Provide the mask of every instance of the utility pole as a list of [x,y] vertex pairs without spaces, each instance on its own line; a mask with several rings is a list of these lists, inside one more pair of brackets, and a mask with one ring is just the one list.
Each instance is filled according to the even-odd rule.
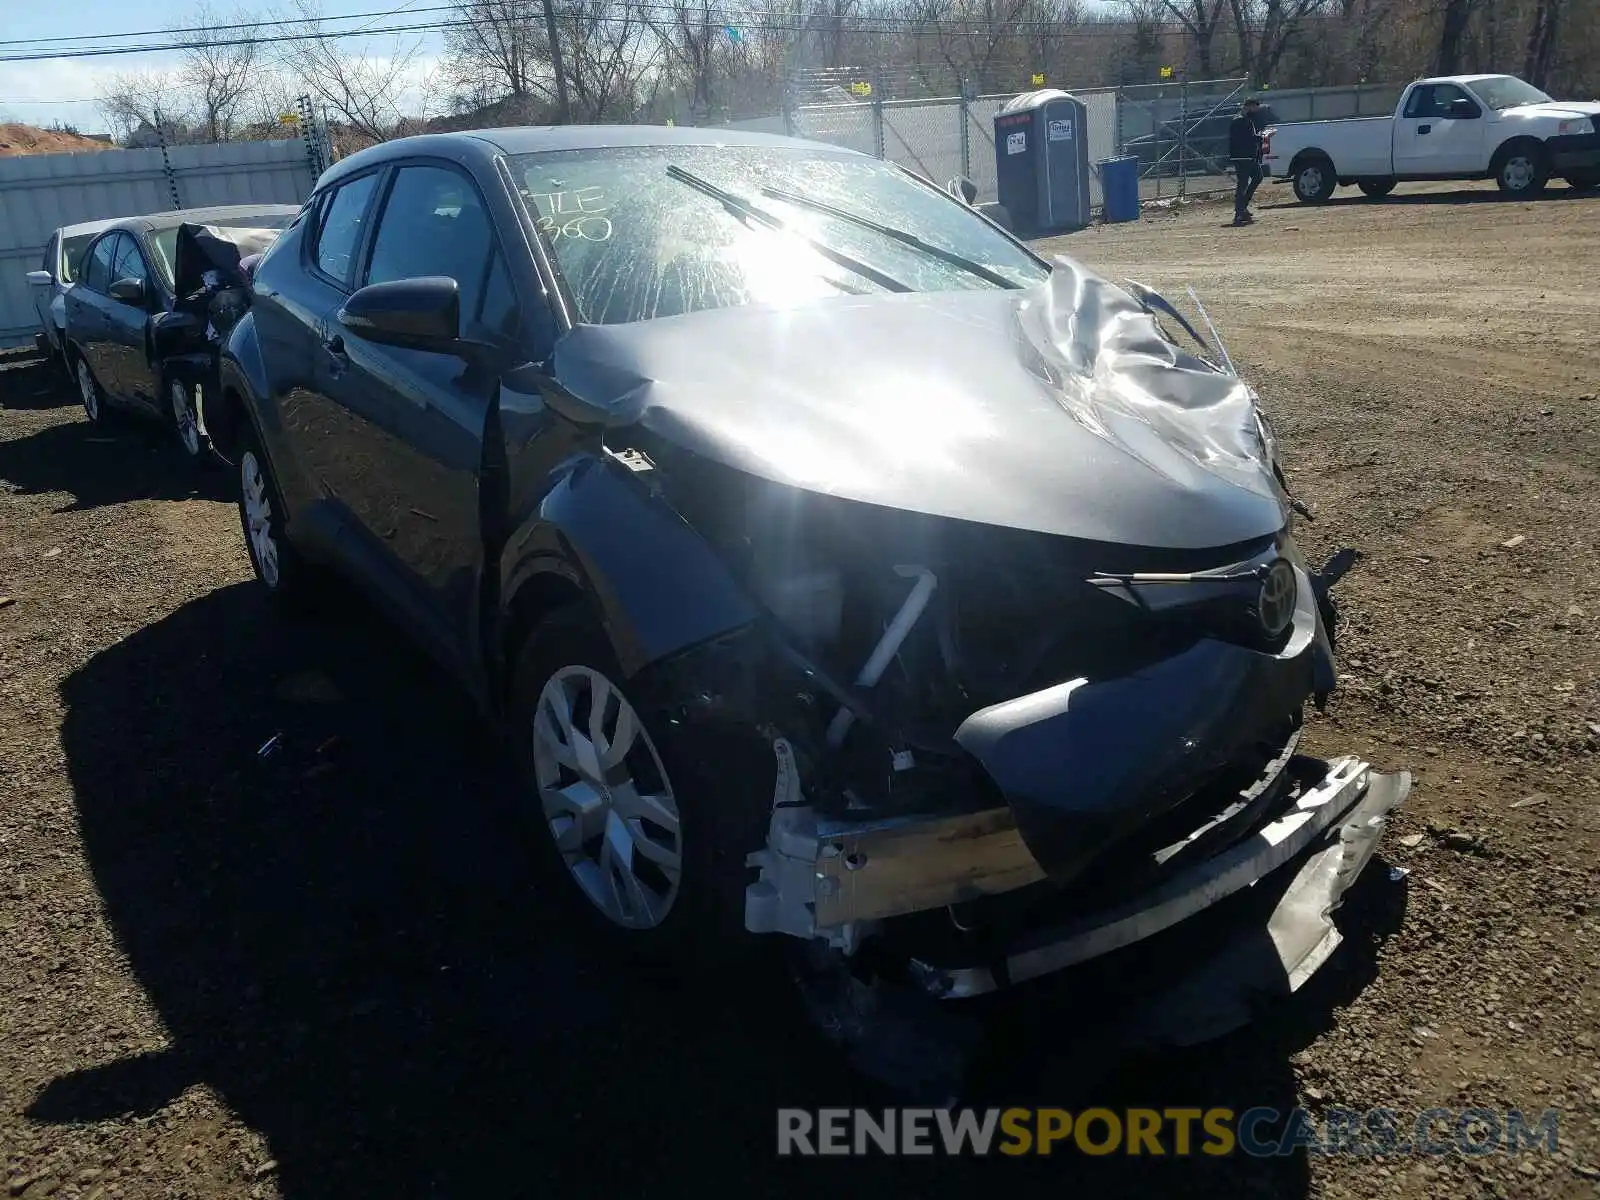
[[543,0],[544,16],[550,45],[557,92],[558,122],[564,124],[570,122],[570,106],[554,9],[554,0]]

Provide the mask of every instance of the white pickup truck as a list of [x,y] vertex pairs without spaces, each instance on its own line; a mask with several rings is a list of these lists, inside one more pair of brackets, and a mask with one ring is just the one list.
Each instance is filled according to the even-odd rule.
[[1393,116],[1300,122],[1276,125],[1263,132],[1263,169],[1267,175],[1291,180],[1297,199],[1307,204],[1327,201],[1337,186],[1356,184],[1369,198],[1385,197],[1399,181],[1494,178],[1503,193],[1521,198],[1538,194],[1555,175],[1579,190],[1600,187],[1600,102],[1557,101],[1520,79],[1505,75],[1460,75],[1419,80],[1406,87]]

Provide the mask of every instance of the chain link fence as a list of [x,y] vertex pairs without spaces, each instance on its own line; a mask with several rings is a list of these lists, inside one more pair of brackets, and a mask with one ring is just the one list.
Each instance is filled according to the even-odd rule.
[[[1088,106],[1088,148],[1091,165],[1125,153],[1139,158],[1142,198],[1150,200],[1231,192],[1234,184],[1227,152],[1228,126],[1248,94],[1261,100],[1271,123],[1391,113],[1402,88],[1390,84],[1248,92],[1246,79],[1233,78],[1100,88],[1065,89]],[[870,80],[865,72],[842,70],[825,85],[809,78],[787,113],[788,130],[794,135],[830,142],[899,163],[940,186],[963,174],[977,185],[980,201],[997,199],[993,119],[1014,94],[899,99],[892,80]],[[1103,200],[1098,171],[1091,171],[1091,207],[1098,208]]]

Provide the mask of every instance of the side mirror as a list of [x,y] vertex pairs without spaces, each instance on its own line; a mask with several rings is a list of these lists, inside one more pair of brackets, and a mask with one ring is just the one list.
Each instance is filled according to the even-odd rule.
[[338,311],[337,320],[349,331],[372,342],[437,353],[460,354],[464,348],[460,341],[460,300],[458,282],[450,277],[431,276],[372,284],[353,293]]
[[26,277],[29,284],[36,287],[43,287],[52,285],[55,281],[51,272],[41,269],[36,269],[27,272]]
[[976,184],[969,178],[965,176],[958,176],[951,179],[947,185],[947,190],[968,205],[972,206],[976,202],[978,191]]
[[1469,98],[1457,98],[1451,102],[1448,111],[1448,116],[1453,119],[1474,119],[1480,117],[1480,110],[1477,104]]
[[110,285],[109,294],[112,299],[134,306],[144,306],[147,296],[144,280],[129,277],[117,280]]

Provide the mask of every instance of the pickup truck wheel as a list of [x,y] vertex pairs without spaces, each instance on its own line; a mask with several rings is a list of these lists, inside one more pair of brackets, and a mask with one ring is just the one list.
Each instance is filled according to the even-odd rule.
[[1532,139],[1510,143],[1498,156],[1495,177],[1498,188],[1504,195],[1520,198],[1536,196],[1542,192],[1549,178],[1549,169],[1543,146]]
[[579,604],[555,612],[536,627],[519,652],[505,727],[517,780],[516,815],[529,834],[534,867],[563,930],[579,932],[582,943],[601,942],[620,956],[667,963],[699,958],[703,949],[718,963],[763,941],[743,929],[745,855],[763,844],[777,767],[770,748],[756,743],[717,746],[654,708],[640,704],[598,626]]
[[1380,199],[1390,194],[1395,188],[1397,181],[1393,179],[1379,179],[1377,180],[1363,180],[1358,183],[1360,190],[1368,197],[1374,199]]
[[1332,196],[1338,181],[1332,163],[1325,159],[1318,158],[1306,161],[1296,169],[1293,178],[1293,188],[1297,198],[1303,203],[1314,204],[1324,203]]

